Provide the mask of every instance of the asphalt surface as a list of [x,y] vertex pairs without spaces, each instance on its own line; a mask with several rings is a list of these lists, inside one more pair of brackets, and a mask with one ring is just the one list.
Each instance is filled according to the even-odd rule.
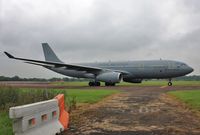
[[116,87],[114,88],[122,90],[122,93],[109,97],[102,101],[96,104],[80,108],[74,111],[72,111],[71,116],[70,129],[63,135],[200,135],[200,118],[199,114],[189,109],[183,104],[165,94],[167,91],[176,90],[181,90],[200,89],[200,87],[140,87],[133,86],[129,87]]

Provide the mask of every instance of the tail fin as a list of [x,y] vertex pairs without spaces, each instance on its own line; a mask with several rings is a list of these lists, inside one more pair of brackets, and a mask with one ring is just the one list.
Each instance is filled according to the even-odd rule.
[[60,60],[59,59],[48,44],[49,43],[42,43],[43,50],[45,58],[46,61],[59,62],[64,63]]

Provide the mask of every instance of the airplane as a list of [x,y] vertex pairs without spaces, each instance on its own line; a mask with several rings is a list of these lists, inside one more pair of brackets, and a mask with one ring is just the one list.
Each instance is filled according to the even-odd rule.
[[182,62],[170,60],[157,60],[135,61],[112,62],[89,63],[69,64],[66,64],[59,59],[51,48],[48,44],[49,43],[42,43],[43,50],[45,58],[45,61],[29,59],[23,58],[15,57],[7,52],[4,52],[9,58],[23,61],[26,63],[44,67],[55,72],[71,77],[92,79],[93,80],[88,83],[89,86],[99,86],[102,84],[99,82],[105,82],[105,86],[115,86],[116,83],[120,83],[123,79],[124,82],[135,83],[142,83],[142,80],[147,79],[168,79],[168,86],[172,86],[172,78],[183,76],[192,72],[193,72],[193,68]]

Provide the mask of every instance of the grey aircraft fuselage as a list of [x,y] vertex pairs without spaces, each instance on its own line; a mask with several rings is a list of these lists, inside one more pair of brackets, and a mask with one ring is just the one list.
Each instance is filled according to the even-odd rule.
[[[93,63],[79,63],[76,65],[81,65],[85,66],[96,67],[104,69],[117,70],[121,71],[125,71],[129,73],[129,74],[123,76],[123,79],[127,79],[125,78],[132,79],[165,79],[172,78],[176,77],[183,76],[192,72],[194,70],[186,64],[182,62],[175,61],[169,60],[150,60],[148,61],[136,61],[116,62],[103,62],[97,63],[99,62]],[[85,71],[67,70],[66,69],[61,67],[62,68],[47,68],[55,72],[68,76],[80,78],[86,78],[95,79],[95,77],[94,75],[90,73],[86,73]]]

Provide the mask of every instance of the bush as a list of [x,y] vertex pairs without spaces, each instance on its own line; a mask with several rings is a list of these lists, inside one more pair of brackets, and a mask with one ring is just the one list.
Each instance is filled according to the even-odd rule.
[[11,87],[4,86],[0,86],[0,109],[6,109],[6,108],[14,105],[18,100],[19,96],[18,89],[15,89]]
[[69,111],[76,108],[76,97],[74,97],[70,98],[67,94],[66,90],[44,89],[39,89],[21,88],[15,88],[2,85],[0,85],[0,110],[4,110],[8,111],[9,107],[27,104],[28,104],[37,102],[51,99],[55,97],[56,95],[60,94],[64,94],[65,96],[65,101],[67,105]]

